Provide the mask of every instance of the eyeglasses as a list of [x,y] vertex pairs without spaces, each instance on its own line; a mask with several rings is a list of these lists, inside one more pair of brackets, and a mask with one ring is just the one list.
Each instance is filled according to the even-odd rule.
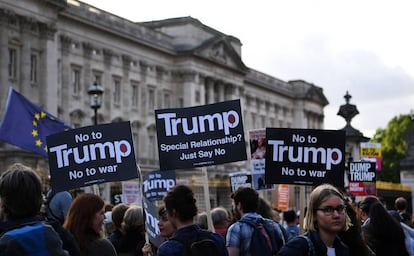
[[327,206],[323,208],[317,208],[316,210],[322,211],[324,214],[324,215],[328,216],[333,215],[334,211],[335,211],[339,214],[344,214],[346,209],[346,206],[344,205],[340,205],[336,207],[337,208],[331,206]]

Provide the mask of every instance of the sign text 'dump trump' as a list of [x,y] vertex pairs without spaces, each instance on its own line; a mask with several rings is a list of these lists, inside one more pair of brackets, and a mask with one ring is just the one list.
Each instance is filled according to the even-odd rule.
[[245,160],[247,159],[240,103],[238,99],[219,103],[187,108],[155,110],[160,166],[160,170],[182,169],[213,165]]
[[52,135],[47,137],[48,153],[52,188],[57,191],[67,190],[100,183],[115,181],[120,181],[138,178],[137,168],[129,121],[128,122],[115,123],[84,127]]
[[266,151],[265,176],[266,183],[281,184],[291,184],[318,185],[324,183],[329,183],[343,188],[344,183],[345,153],[345,131],[298,129],[266,128],[266,134],[267,143],[266,146]]

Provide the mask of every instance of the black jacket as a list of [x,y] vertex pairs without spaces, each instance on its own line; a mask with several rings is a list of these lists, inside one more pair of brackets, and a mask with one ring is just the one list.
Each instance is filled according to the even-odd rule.
[[[311,252],[309,252],[309,247],[308,243],[306,239],[300,236],[294,238],[286,243],[281,249],[277,255],[280,256],[327,256],[327,248],[321,239],[318,232],[314,231],[307,231],[304,235],[309,237],[312,242],[314,249],[314,254]],[[339,238],[335,238],[334,245],[336,256],[349,256],[349,249],[345,244],[341,242]]]

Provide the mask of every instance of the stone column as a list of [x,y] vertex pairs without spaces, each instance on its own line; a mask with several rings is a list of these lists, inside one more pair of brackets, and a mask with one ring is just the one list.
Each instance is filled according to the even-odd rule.
[[7,99],[9,87],[8,84],[8,58],[9,54],[8,49],[8,40],[9,40],[7,31],[8,19],[8,15],[5,9],[0,9],[0,56],[3,56],[0,59],[0,85],[1,83],[0,90],[0,117],[2,118],[4,111]]
[[211,78],[206,78],[206,83],[205,81],[207,96],[207,100],[206,104],[210,104],[214,102],[214,80]]
[[71,113],[68,113],[71,95],[70,86],[70,75],[71,69],[69,61],[69,54],[71,49],[72,39],[69,37],[64,35],[60,35],[60,47],[61,53],[60,51],[61,61],[60,65],[61,73],[61,85],[60,89],[61,103],[61,109],[65,117]]
[[22,32],[22,43],[21,54],[20,77],[19,82],[20,80],[20,90],[23,94],[27,95],[33,92],[30,87],[31,83],[30,79],[31,63],[31,43],[33,39],[30,35],[31,27],[34,22],[31,18],[27,17],[20,17],[20,21]]
[[56,115],[58,114],[58,88],[57,84],[58,80],[57,75],[58,74],[57,67],[57,48],[55,40],[55,35],[57,30],[54,24],[43,24],[40,28],[40,37],[42,52],[43,52],[41,60],[39,62],[40,67],[45,71],[41,74],[45,77],[41,80],[44,83],[43,86],[39,86],[40,100],[45,103],[45,108],[53,114]]

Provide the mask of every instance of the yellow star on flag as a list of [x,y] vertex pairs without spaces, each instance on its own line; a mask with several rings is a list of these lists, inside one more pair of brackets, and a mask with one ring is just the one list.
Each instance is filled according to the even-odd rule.
[[37,144],[35,145],[39,147],[43,144],[40,139],[38,139],[39,140],[36,140],[35,144]]
[[37,137],[39,135],[37,130],[32,130],[32,135],[33,137]]

